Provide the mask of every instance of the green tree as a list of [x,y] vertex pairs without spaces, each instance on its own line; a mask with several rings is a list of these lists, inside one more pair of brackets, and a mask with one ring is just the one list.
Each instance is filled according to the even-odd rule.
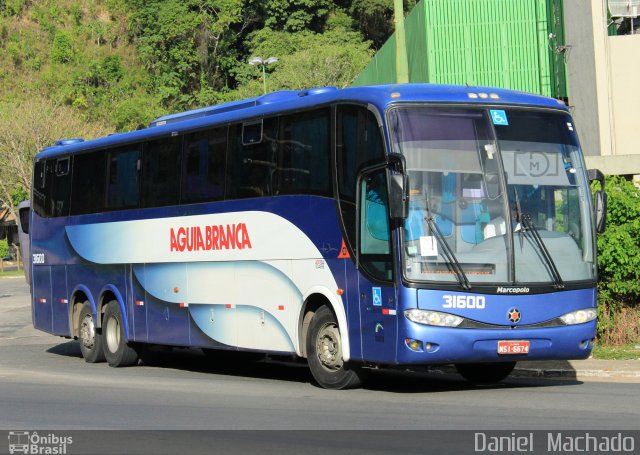
[[330,0],[261,0],[252,2],[257,9],[257,13],[264,18],[264,26],[271,29],[276,30],[290,32],[312,31],[319,32],[323,30],[325,22],[329,14],[335,7],[334,2]]
[[0,260],[4,257],[8,256],[9,252],[9,248],[7,239],[4,239],[0,240]]
[[[352,0],[349,10],[353,16],[358,22],[362,32],[366,38],[372,40],[375,49],[379,49],[394,31],[393,12],[393,0]],[[415,5],[417,0],[404,0],[404,9],[406,15]]]
[[624,178],[612,176],[607,178],[606,187],[608,196],[607,217],[607,230],[598,237],[600,284],[600,294],[604,300],[621,302],[631,305],[637,305],[640,294],[640,189]]
[[51,55],[52,61],[58,63],[64,64],[69,62],[73,56],[73,52],[71,36],[65,32],[56,32],[54,37],[52,50]]
[[638,342],[640,335],[640,328],[635,323],[637,316],[633,317],[628,312],[639,312],[640,290],[640,189],[622,177],[611,176],[606,178],[606,188],[608,199],[606,231],[598,237],[598,267],[599,271],[598,294],[599,311],[598,330],[600,339],[610,343]]
[[[368,42],[363,42],[361,34],[339,27],[321,33],[305,32],[293,34],[265,29],[255,32],[248,41],[252,54],[263,57],[275,56],[279,58],[278,64],[268,68],[267,83],[269,91],[284,89],[300,89],[314,87],[329,86],[346,87],[358,75],[371,58],[371,52]],[[247,95],[256,95],[261,93],[261,87],[254,83],[261,75],[261,68],[251,67],[245,64],[241,69],[244,73],[236,75],[241,82],[238,88],[238,94]],[[251,91],[247,93],[249,86]]]
[[236,41],[230,25],[242,22],[242,0],[224,0],[220,1],[208,0],[157,0],[151,1],[131,0],[127,3],[131,9],[131,35],[144,65],[151,74],[153,87],[164,104],[182,108],[190,106],[202,86],[203,77],[209,87],[221,88],[224,84],[225,80],[218,57],[229,51],[233,55],[232,49]]

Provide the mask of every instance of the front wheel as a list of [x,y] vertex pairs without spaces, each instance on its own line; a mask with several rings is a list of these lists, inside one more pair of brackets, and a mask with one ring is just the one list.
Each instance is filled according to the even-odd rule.
[[507,377],[512,372],[516,365],[516,362],[498,362],[494,363],[457,364],[455,366],[458,372],[467,380],[472,383],[482,385],[498,383]]
[[328,307],[322,305],[314,315],[310,323],[306,344],[307,359],[309,367],[314,378],[321,387],[329,389],[341,389],[354,388],[360,386],[364,377],[364,371],[359,367],[352,365],[343,361],[341,335],[334,315]]
[[103,319],[104,354],[109,365],[113,367],[124,367],[136,364],[138,360],[138,354],[135,349],[126,343],[125,338],[124,325],[118,302],[114,300],[107,304]]

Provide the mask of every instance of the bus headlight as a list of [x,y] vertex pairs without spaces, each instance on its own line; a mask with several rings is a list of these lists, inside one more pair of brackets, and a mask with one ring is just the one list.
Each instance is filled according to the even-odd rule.
[[596,319],[597,315],[597,311],[594,309],[583,309],[571,312],[564,315],[560,316],[560,320],[567,325],[572,325],[585,323]]
[[406,318],[413,322],[426,325],[446,327],[456,327],[463,322],[464,318],[452,314],[435,311],[416,309],[411,309],[404,312]]

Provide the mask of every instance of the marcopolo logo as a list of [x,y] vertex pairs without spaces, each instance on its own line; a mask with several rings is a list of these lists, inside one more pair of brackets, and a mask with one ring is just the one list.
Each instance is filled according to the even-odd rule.
[[52,433],[41,435],[37,432],[19,431],[10,431],[8,436],[9,448],[9,454],[15,454],[19,453],[28,454],[57,455],[63,455],[68,453],[67,450],[68,446],[72,444],[73,440],[71,436],[58,436]]
[[497,288],[497,293],[504,294],[518,294],[529,293],[530,289],[527,287],[504,287],[500,286],[498,287]]

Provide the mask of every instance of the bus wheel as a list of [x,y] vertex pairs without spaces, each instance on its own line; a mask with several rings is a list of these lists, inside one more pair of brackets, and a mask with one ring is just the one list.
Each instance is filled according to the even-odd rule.
[[105,358],[103,350],[103,339],[101,334],[96,329],[89,301],[85,301],[82,306],[79,316],[78,325],[80,348],[83,357],[87,363],[96,363],[105,361]]
[[313,377],[321,387],[329,389],[344,389],[357,387],[361,384],[364,377],[364,371],[360,368],[344,362],[342,356],[342,343],[339,328],[332,311],[326,306],[321,306],[314,315],[311,321],[306,342],[307,361]]
[[135,349],[127,344],[125,340],[124,325],[122,321],[122,317],[117,300],[113,300],[107,304],[103,319],[104,354],[109,365],[113,367],[124,367],[136,364],[138,359],[138,354]]
[[497,363],[487,363],[465,364],[456,364],[455,366],[458,372],[467,380],[472,383],[481,385],[486,384],[494,384],[499,382],[506,378],[513,370],[516,366],[516,362],[501,362]]

